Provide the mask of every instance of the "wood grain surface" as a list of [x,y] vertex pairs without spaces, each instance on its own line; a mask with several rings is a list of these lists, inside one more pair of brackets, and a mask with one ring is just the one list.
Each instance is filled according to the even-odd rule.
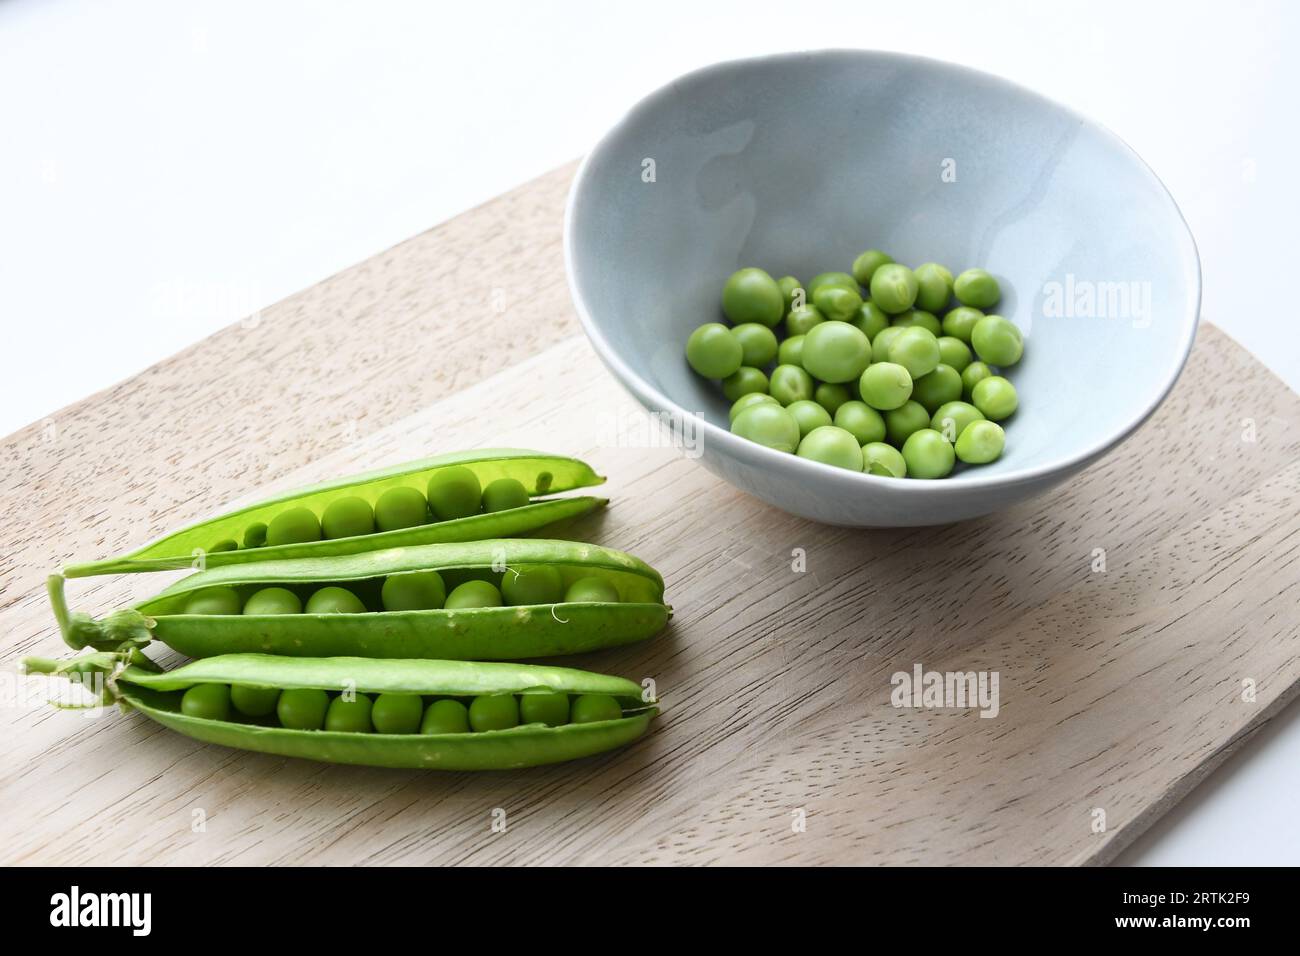
[[[1187,370],[1162,409],[1123,447],[1056,493],[997,515],[945,528],[870,531],[824,528],[781,513],[724,485],[654,429],[600,366],[576,327],[562,276],[560,214],[572,167],[563,168],[307,290],[143,373],[4,440],[0,492],[4,721],[0,742],[0,862],[77,864],[382,863],[1104,863],[1300,690],[1300,400],[1222,333],[1204,324]],[[63,653],[42,593],[43,575],[70,559],[100,557],[268,491],[446,450],[511,443],[586,457],[609,478],[610,509],[559,530],[635,553],[663,571],[676,617],[656,640],[565,662],[655,683],[666,710],[647,738],[620,752],[553,768],[469,775],[338,767],[237,752],[188,740],[131,713],[59,711],[44,705],[45,682],[15,675],[21,655]],[[975,709],[894,708],[890,675],[924,670],[999,674],[999,712],[986,719]],[[73,605],[99,613],[159,589],[172,574],[71,581]]]

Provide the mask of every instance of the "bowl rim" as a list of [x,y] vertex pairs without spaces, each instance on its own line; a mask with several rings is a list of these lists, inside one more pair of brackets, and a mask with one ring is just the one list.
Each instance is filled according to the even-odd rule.
[[[601,360],[643,406],[677,415],[680,421],[695,421],[704,442],[718,442],[733,457],[756,459],[752,464],[771,462],[774,467],[810,468],[828,478],[855,475],[867,486],[933,496],[962,489],[997,488],[1028,483],[1081,468],[1120,444],[1149,418],[1169,394],[1185,366],[1199,325],[1202,297],[1202,272],[1198,248],[1187,220],[1167,186],[1131,144],[1103,124],[1062,103],[1004,77],[958,63],[914,54],[871,49],[825,48],[772,53],[721,61],[688,71],[652,90],[627,109],[583,158],[570,185],[563,221],[563,248],[567,283],[579,321]],[[1059,456],[1043,463],[995,475],[959,474],[940,481],[906,480],[853,471],[772,449],[739,437],[696,412],[682,407],[633,371],[615,351],[589,311],[576,277],[573,222],[581,191],[594,158],[641,113],[669,97],[679,95],[683,84],[738,67],[787,60],[805,60],[820,57],[871,58],[936,67],[995,84],[1042,102],[1107,136],[1134,160],[1164,196],[1178,219],[1186,243],[1182,264],[1194,280],[1188,316],[1185,312],[1177,356],[1150,402],[1116,432],[1076,452]]]

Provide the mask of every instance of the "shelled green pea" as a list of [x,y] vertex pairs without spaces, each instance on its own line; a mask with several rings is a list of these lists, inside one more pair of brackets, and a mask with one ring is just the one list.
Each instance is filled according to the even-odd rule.
[[825,409],[829,414],[834,415],[840,407],[854,398],[851,388],[852,379],[849,383],[835,383],[823,382],[817,385],[814,391],[813,401]]
[[1002,376],[990,376],[978,382],[972,390],[972,403],[991,421],[1000,421],[1008,417],[1018,409],[1018,395],[1012,383]]
[[622,715],[621,709],[614,697],[601,694],[584,694],[575,698],[571,705],[570,722],[576,724],[599,722],[619,719]]
[[782,405],[788,405],[795,401],[804,400],[812,400],[815,392],[815,383],[812,377],[803,367],[790,365],[780,365],[775,368],[770,378],[769,393]]
[[913,308],[894,317],[891,324],[902,328],[917,327],[924,328],[937,338],[942,332],[941,324],[938,318],[930,312],[917,308]]
[[834,415],[833,424],[851,434],[860,446],[884,440],[886,433],[885,422],[880,412],[860,400],[843,403]]
[[426,497],[418,489],[407,486],[399,486],[388,489],[381,494],[375,504],[374,510],[375,524],[382,533],[427,524],[429,507]]
[[802,304],[807,295],[799,280],[793,276],[786,276],[777,280],[778,286],[781,290],[783,298],[784,312],[786,316],[796,304]]
[[618,591],[614,584],[604,579],[593,576],[589,576],[578,579],[569,586],[564,596],[564,602],[569,603],[618,603],[620,599]]
[[453,520],[472,516],[480,511],[482,504],[482,487],[476,474],[465,466],[455,466],[438,471],[428,479],[426,491],[428,505],[434,516],[440,520]]
[[971,334],[971,345],[976,355],[983,361],[991,365],[1003,368],[1016,364],[1023,354],[1023,339],[1019,328],[1002,316],[989,314],[985,316],[974,325]]
[[924,407],[932,415],[940,407],[946,403],[959,400],[962,394],[962,383],[960,374],[956,369],[941,362],[929,373],[916,380],[912,397]]
[[428,706],[423,716],[420,727],[420,733],[425,735],[470,733],[470,729],[467,706],[461,701],[449,698],[435,701]]
[[334,732],[370,733],[374,730],[373,715],[373,703],[368,695],[361,693],[336,695],[330,702],[325,715],[324,730]]
[[763,368],[772,363],[777,356],[778,346],[777,337],[770,327],[759,323],[745,323],[732,328],[732,334],[740,341],[742,348],[742,367]]
[[565,590],[561,574],[557,568],[546,565],[537,565],[511,568],[507,568],[502,577],[501,592],[505,604],[509,606],[538,605],[558,603],[563,600]]
[[890,326],[890,317],[875,302],[867,301],[862,303],[856,315],[850,320],[852,324],[865,334],[871,341],[874,349],[876,345],[876,339],[879,334]]
[[857,314],[863,300],[856,288],[849,288],[839,285],[823,285],[813,297],[813,304],[827,320],[834,321],[847,322]]
[[228,719],[231,707],[230,690],[229,686],[222,684],[198,684],[184,692],[181,699],[181,712],[187,716],[210,720],[224,721]]
[[328,539],[335,539],[370,534],[375,531],[375,512],[369,502],[358,496],[347,496],[332,501],[325,509],[321,518],[321,526],[324,537]]
[[960,373],[974,360],[969,346],[959,338],[942,334],[937,340],[940,352],[940,362]]
[[499,478],[487,484],[482,491],[482,510],[486,513],[494,513],[525,506],[530,502],[528,493],[522,482],[512,478]]
[[844,272],[832,271],[818,274],[805,286],[807,294],[811,297],[816,295],[823,287],[834,286],[855,292],[859,292],[859,284],[853,275]]
[[307,730],[318,730],[323,729],[330,702],[329,696],[324,690],[313,688],[290,688],[282,691],[278,698],[275,712],[281,726],[288,729]]
[[243,607],[239,594],[233,587],[213,587],[196,592],[188,598],[183,613],[198,615],[229,615],[242,613]]
[[913,272],[918,285],[918,291],[915,304],[917,309],[930,313],[935,313],[943,309],[948,303],[953,293],[954,278],[951,272],[943,266],[933,262],[920,265]]
[[977,420],[969,424],[961,433],[955,445],[956,456],[965,463],[980,464],[988,463],[1000,457],[1005,445],[1005,432],[999,425],[990,421]]
[[887,361],[882,361],[871,365],[863,373],[859,380],[859,393],[866,404],[880,411],[888,411],[902,406],[911,396],[914,386],[913,378],[905,366]]
[[722,390],[724,395],[728,400],[733,402],[747,394],[760,393],[767,393],[769,389],[769,383],[767,375],[760,369],[746,366],[742,367],[722,381]]
[[929,479],[946,477],[952,471],[955,461],[953,445],[940,433],[926,427],[915,430],[909,435],[903,444],[901,452],[907,466],[908,475],[915,478]]
[[887,254],[879,250],[869,249],[860,254],[854,261],[851,269],[853,277],[857,283],[865,287],[869,287],[873,274],[883,265],[893,264],[894,260]]
[[266,544],[270,546],[317,541],[322,539],[322,531],[319,520],[314,512],[302,506],[288,509],[276,515],[268,524],[266,534]]
[[[785,407],[777,403],[761,403],[742,410],[730,426],[733,433],[756,443],[784,452],[793,452],[798,446],[800,439],[799,420]],[[811,401],[811,388],[800,398],[794,398],[787,404],[791,405],[798,401]]]
[[265,717],[275,712],[281,692],[278,688],[253,685],[235,684],[230,686],[230,697],[233,708],[240,713],[250,717]]
[[500,591],[492,582],[481,580],[471,580],[458,585],[447,595],[444,607],[448,610],[458,610],[478,608],[501,607],[504,602]]
[[755,322],[771,327],[780,321],[785,311],[786,299],[781,287],[766,271],[756,268],[742,268],[734,273],[727,279],[722,292],[722,309],[728,319],[737,324]]
[[1000,297],[1000,290],[997,280],[986,270],[978,268],[964,270],[954,281],[954,295],[964,305],[980,309],[986,309],[997,303]]
[[729,420],[732,424],[739,414],[752,405],[765,402],[774,404],[778,404],[776,399],[767,393],[754,392],[742,396],[734,401],[729,412]]
[[[733,433],[771,448],[851,470],[895,477],[945,477],[959,461],[973,465],[1000,456],[1002,429],[976,428],[965,444],[966,454],[955,453],[960,438],[977,420],[991,424],[1012,415],[1019,403],[1013,385],[997,371],[1021,360],[1024,341],[1018,328],[1002,316],[985,314],[1002,296],[996,277],[984,269],[972,268],[955,275],[941,263],[927,262],[910,269],[882,250],[868,249],[855,259],[850,272],[824,271],[805,284],[789,275],[776,282],[760,269],[741,269],[726,281],[723,313],[737,325],[729,330],[718,322],[696,330],[687,345],[688,361],[701,374],[730,370],[717,377],[730,404],[729,420]],[[725,330],[737,341],[729,345],[720,338]]]
[[540,723],[553,727],[568,723],[570,718],[570,701],[567,694],[559,693],[536,693],[521,695],[519,699],[519,719],[526,724]]
[[967,306],[958,306],[947,312],[942,319],[942,331],[944,335],[956,338],[969,345],[974,326],[985,316],[981,310]]
[[922,327],[906,327],[892,341],[887,355],[881,358],[906,368],[914,382],[933,371],[940,363],[940,353],[937,337],[927,329]]
[[924,407],[916,401],[909,400],[899,407],[883,413],[886,424],[886,437],[888,442],[901,449],[908,437],[916,431],[929,427],[931,416]]
[[443,579],[437,571],[429,570],[388,575],[381,588],[381,604],[385,611],[395,612],[437,609],[443,608],[446,602],[447,594]]
[[789,336],[781,342],[778,349],[777,365],[802,366],[802,349],[805,338],[803,334]]
[[786,334],[792,337],[805,335],[813,328],[827,320],[814,304],[808,304],[791,310],[785,321]]
[[412,734],[417,732],[422,720],[424,709],[422,698],[416,694],[388,692],[379,694],[375,699],[371,708],[371,718],[375,731],[382,734]]
[[906,462],[899,450],[884,442],[873,442],[863,446],[864,468],[865,473],[883,477],[906,478],[907,474]]
[[916,277],[912,271],[905,266],[894,263],[880,265],[872,275],[870,286],[871,299],[884,311],[893,315],[901,314],[913,308],[919,289]]
[[871,344],[867,336],[855,326],[843,321],[828,321],[814,327],[806,334],[802,352],[803,369],[811,376],[820,381],[835,384],[844,383],[858,378],[871,362],[873,353]]
[[872,339],[873,363],[888,361],[889,351],[895,339],[904,331],[904,327],[889,325],[879,331]]
[[815,428],[832,425],[832,416],[825,406],[815,401],[807,400],[802,400],[791,403],[786,409],[787,413],[793,416],[798,425],[800,440]]
[[950,401],[939,407],[932,416],[930,427],[939,432],[949,441],[955,444],[967,426],[976,421],[984,420],[984,414],[968,402],[961,401]]
[[830,465],[850,470],[861,471],[863,466],[861,446],[850,432],[833,424],[814,429],[800,441],[797,450],[797,456]]
[[363,602],[352,591],[336,586],[327,586],[314,591],[305,603],[303,611],[307,614],[349,614],[364,613],[366,608]]
[[470,726],[474,732],[505,730],[518,726],[520,718],[518,700],[514,695],[501,694],[497,695],[481,695],[474,698],[469,705],[468,712]]
[[725,325],[715,322],[702,325],[693,331],[686,345],[686,357],[692,369],[698,374],[706,378],[721,380],[735,372],[743,363],[743,346]]
[[963,388],[963,399],[969,403],[972,399],[973,390],[978,383],[994,374],[989,365],[981,361],[972,361],[961,373]]
[[[303,604],[298,595],[286,588],[273,586],[255,591],[244,604],[242,613],[246,615],[274,615],[303,613]],[[187,613],[192,613],[187,605]]]

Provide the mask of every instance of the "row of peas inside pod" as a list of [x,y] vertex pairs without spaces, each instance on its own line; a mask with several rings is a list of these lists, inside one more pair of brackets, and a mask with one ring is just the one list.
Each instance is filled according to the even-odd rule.
[[731,402],[730,423],[733,433],[775,449],[845,469],[894,478],[944,478],[960,463],[971,465],[990,463],[1002,456],[1007,438],[1001,423],[1017,412],[1019,395],[1002,372],[1022,359],[1024,339],[1015,323],[991,311],[1002,298],[998,280],[984,269],[970,268],[956,276],[936,262],[910,269],[879,250],[867,250],[855,259],[849,272],[825,272],[804,283],[792,275],[776,279],[760,268],[742,268],[727,279],[721,293],[722,312],[732,325],[712,321],[694,329],[686,344],[686,360],[697,374],[720,382],[723,395]]
[[661,575],[652,567],[626,553],[582,542],[521,538],[428,545],[336,556],[277,560],[209,568],[179,580],[152,597],[98,618],[68,611],[62,575],[49,578],[49,596],[64,639],[71,647],[109,651],[158,641],[191,658],[247,652],[320,657],[348,655],[389,658],[417,657],[475,660],[514,660],[585,652],[646,639],[661,631],[670,616]]
[[118,703],[188,737],[243,750],[336,763],[416,769],[471,770],[522,768],[580,758],[625,745],[645,733],[659,708],[645,699],[640,685],[621,678],[554,666],[435,660],[380,660],[353,657],[295,658],[253,654],[230,654],[207,658],[164,672],[136,649],[125,655],[99,651],[65,662],[28,657],[25,670],[65,678],[102,692],[102,703]]
[[581,495],[554,497],[564,492],[601,484],[606,480],[581,460],[521,449],[490,449],[447,454],[291,491],[180,529],[138,549],[107,559],[72,563],[63,569],[67,577],[185,568],[201,564],[206,567],[289,558],[343,555],[403,546],[519,536],[590,512],[608,504],[605,498]]
[[[537,495],[600,483],[604,480],[579,460],[516,449],[443,456],[295,491],[197,524],[115,558],[72,565],[48,580],[49,598],[65,643],[92,652],[67,662],[28,659],[27,670],[73,679],[102,678],[107,688],[99,702],[117,701],[185,734],[230,746],[345,763],[460,769],[526,766],[607,750],[643,733],[657,709],[635,683],[574,670],[494,663],[585,652],[645,639],[661,630],[671,615],[659,572],[630,554],[580,542],[494,535],[521,534],[602,506],[604,498],[533,498]],[[255,522],[271,528],[302,511],[338,516],[338,502],[375,502],[369,513],[377,520],[393,488],[412,489],[423,483],[423,522],[387,528],[360,522],[349,533],[212,551],[199,544]],[[200,551],[202,568],[144,600],[97,618],[69,609],[64,589],[69,576],[185,567],[190,546]],[[198,661],[164,673],[142,651],[154,640]],[[457,488],[462,503],[456,517],[445,511],[449,488]]]

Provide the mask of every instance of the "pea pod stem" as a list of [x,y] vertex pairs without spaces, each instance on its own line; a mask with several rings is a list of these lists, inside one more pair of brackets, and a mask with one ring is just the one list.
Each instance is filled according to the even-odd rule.
[[59,573],[47,577],[47,595],[65,643],[77,650],[88,647],[103,651],[113,651],[146,645],[151,642],[155,620],[132,608],[118,609],[99,621],[84,613],[69,611],[64,592],[65,577]]
[[138,648],[131,648],[124,651],[95,651],[70,659],[57,659],[34,656],[23,658],[22,667],[26,673],[66,676],[73,674],[100,673],[108,675],[127,666],[132,666],[140,672],[161,673],[161,668]]
[[69,663],[58,659],[31,656],[23,659],[22,666],[25,673],[51,675],[60,673],[62,669]]
[[111,705],[120,702],[122,697],[115,684],[117,677],[130,666],[141,674],[157,673],[161,669],[136,647],[122,652],[93,652],[67,661],[41,657],[27,657],[22,660],[23,673],[61,677],[82,685],[100,695],[97,703],[53,703],[61,709],[87,709]]

